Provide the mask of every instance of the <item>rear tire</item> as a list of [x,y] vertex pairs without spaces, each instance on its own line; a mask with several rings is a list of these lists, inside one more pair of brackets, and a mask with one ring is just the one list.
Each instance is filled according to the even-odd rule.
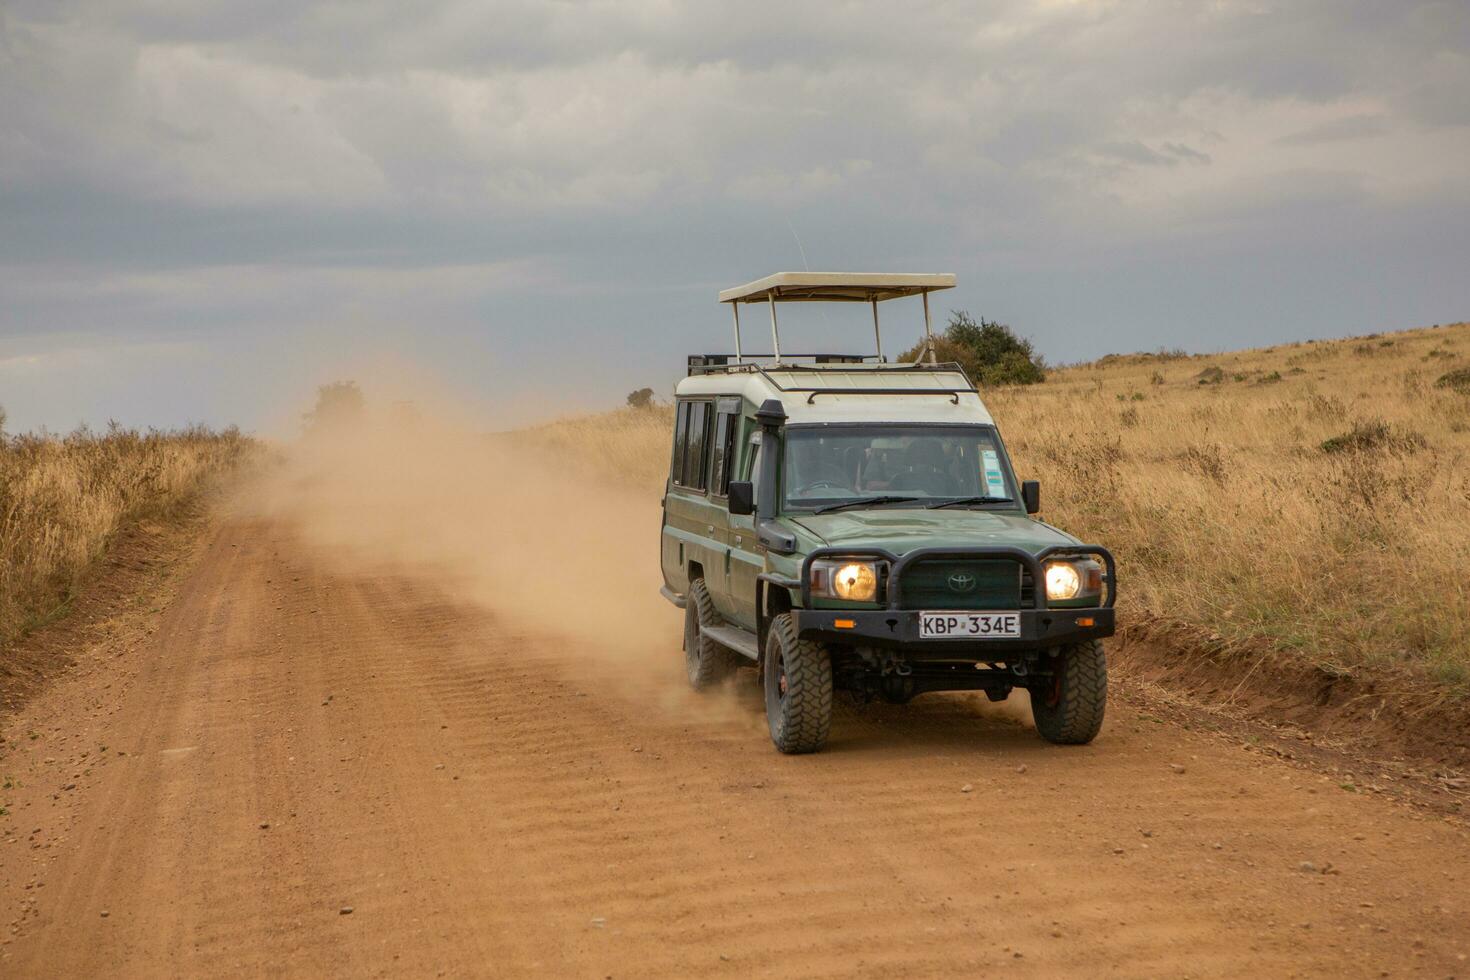
[[771,738],[777,749],[786,754],[804,754],[818,751],[824,746],[830,731],[833,702],[833,684],[830,654],[822,644],[798,639],[791,614],[781,614],[771,621],[762,667],[766,712]]
[[720,644],[704,635],[704,627],[721,625],[723,621],[716,610],[702,578],[692,580],[686,597],[684,639],[686,669],[690,686],[698,692],[718,685],[733,672],[736,666],[735,655]]
[[1055,744],[1077,745],[1090,743],[1099,732],[1104,719],[1107,689],[1107,667],[1102,642],[1094,640],[1060,648],[1052,659],[1053,679],[1050,683],[1030,690],[1033,715],[1037,731],[1046,740]]

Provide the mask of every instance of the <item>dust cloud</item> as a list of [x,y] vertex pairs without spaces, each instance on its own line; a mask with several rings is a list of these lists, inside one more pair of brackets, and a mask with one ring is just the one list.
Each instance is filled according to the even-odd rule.
[[[246,490],[237,506],[285,521],[335,570],[344,574],[401,576],[491,613],[508,632],[524,636],[538,657],[550,658],[581,674],[595,673],[621,693],[686,716],[697,700],[701,719],[758,727],[750,672],[741,672],[744,683],[715,697],[694,697],[683,680],[682,613],[659,595],[659,495],[605,473],[592,433],[580,449],[574,423],[570,446],[564,430],[553,451],[526,433],[504,434],[445,409],[401,411],[401,402],[380,417],[368,411],[365,422],[327,426],[282,449],[279,464]],[[515,656],[513,649],[485,655]]]
[[627,662],[669,658],[668,648],[680,649],[679,613],[657,594],[659,501],[625,486],[604,482],[570,462],[560,465],[535,450],[463,424],[422,416],[383,424],[342,427],[289,448],[284,465],[258,488],[256,504],[291,519],[306,539],[353,570],[413,574],[431,578],[453,597],[483,606],[523,627],[558,635]]
[[[765,728],[752,672],[744,671],[718,697],[692,695],[683,679],[682,613],[660,596],[659,542],[660,504],[657,490],[610,472],[612,456],[641,456],[639,472],[661,471],[667,456],[667,436],[661,428],[632,435],[592,423],[581,431],[575,419],[558,422],[558,439],[543,442],[534,430],[500,434],[447,408],[402,410],[402,401],[381,417],[324,427],[283,449],[279,464],[246,491],[240,505],[286,521],[333,567],[344,574],[408,576],[454,599],[488,611],[510,631],[527,635],[538,651],[583,672],[597,672],[627,693],[682,714],[695,709],[702,720]],[[1020,690],[1007,703],[991,704],[980,695],[962,696],[973,713],[1029,725],[1031,711]]]

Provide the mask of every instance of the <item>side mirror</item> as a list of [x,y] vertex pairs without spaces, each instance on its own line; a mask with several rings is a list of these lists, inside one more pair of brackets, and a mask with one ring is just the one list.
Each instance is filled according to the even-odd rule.
[[731,481],[728,487],[728,510],[731,515],[745,516],[754,514],[754,490],[752,481]]
[[1027,514],[1036,514],[1041,510],[1040,498],[1040,485],[1038,480],[1028,480],[1022,482],[1022,497]]

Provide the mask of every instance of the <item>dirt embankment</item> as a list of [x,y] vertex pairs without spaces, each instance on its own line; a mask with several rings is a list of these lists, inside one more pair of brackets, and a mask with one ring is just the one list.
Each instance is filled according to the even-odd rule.
[[[141,645],[105,646],[5,722],[0,850],[0,972],[17,976],[205,974],[740,975],[1241,975],[1463,975],[1470,946],[1463,826],[1280,760],[1280,752],[1201,730],[1196,719],[1123,696],[1094,746],[1066,750],[1044,744],[1019,719],[966,695],[842,711],[826,754],[788,759],[771,750],[751,685],[700,698],[682,687],[678,613],[658,600],[651,551],[657,508],[602,492],[562,531],[541,521],[586,488],[550,489],[513,457],[439,467],[430,458],[390,456],[377,469],[342,459],[299,470],[216,525],[166,610],[146,610]],[[545,557],[520,561],[533,542]]]

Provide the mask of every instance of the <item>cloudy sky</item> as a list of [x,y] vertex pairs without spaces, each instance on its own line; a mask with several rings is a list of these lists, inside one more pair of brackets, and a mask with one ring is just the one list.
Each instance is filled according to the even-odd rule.
[[[1057,362],[1162,346],[1206,350],[1470,319],[1470,4],[1291,0],[1246,2],[672,2],[292,0],[0,0],[0,398],[12,430],[117,420],[137,425],[235,421],[263,432],[287,428],[316,383],[350,375],[383,392],[402,374],[474,403],[506,423],[619,402],[631,387],[671,388],[686,352],[729,349],[729,321],[714,292],[783,268],[956,272],[961,286],[936,302],[1011,323]],[[782,333],[788,347],[862,348],[867,322],[841,309],[793,316]],[[894,347],[921,331],[919,308],[891,304],[885,315]]]

